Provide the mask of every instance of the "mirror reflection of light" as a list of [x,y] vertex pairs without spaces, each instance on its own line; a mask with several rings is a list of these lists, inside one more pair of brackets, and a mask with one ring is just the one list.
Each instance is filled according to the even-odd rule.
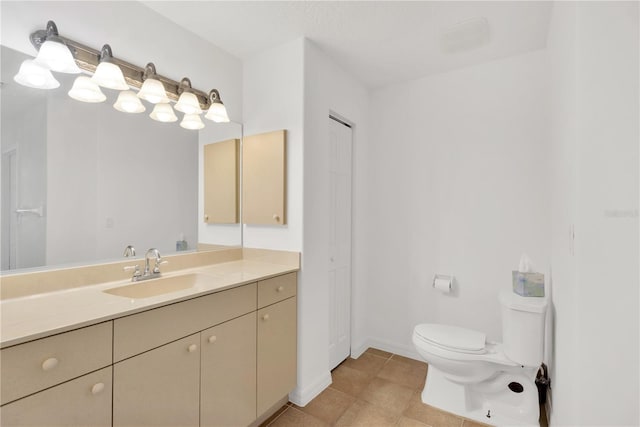
[[113,105],[116,110],[127,113],[140,113],[145,111],[145,107],[140,100],[133,91],[127,90],[129,91],[123,91],[119,93],[117,100]]
[[166,103],[160,103],[156,104],[152,112],[149,116],[154,120],[167,123],[170,122],[174,122],[178,120],[178,119],[173,110],[170,104]]
[[98,85],[93,82],[88,76],[77,76],[71,89],[68,93],[69,96],[74,99],[82,102],[93,103],[97,103],[105,101],[106,97]]
[[32,59],[23,60],[18,73],[14,77],[14,81],[24,86],[39,89],[54,89],[60,86],[60,83],[55,79],[50,71]]
[[194,130],[198,130],[204,128],[204,124],[200,118],[199,114],[185,114],[182,121],[181,120],[180,126],[186,129]]

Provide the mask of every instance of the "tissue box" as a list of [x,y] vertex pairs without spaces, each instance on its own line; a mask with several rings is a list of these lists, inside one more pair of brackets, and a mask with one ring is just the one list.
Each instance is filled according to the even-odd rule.
[[513,291],[517,294],[524,297],[544,297],[544,275],[540,273],[527,273],[516,271],[512,271],[512,281]]

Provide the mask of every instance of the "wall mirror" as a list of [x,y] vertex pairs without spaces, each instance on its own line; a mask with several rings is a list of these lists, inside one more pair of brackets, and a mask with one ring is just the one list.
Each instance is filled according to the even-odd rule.
[[205,250],[221,246],[238,246],[242,244],[241,227],[235,224],[205,226],[202,222],[201,191],[202,149],[203,141],[212,142],[241,137],[242,127],[239,123],[212,124],[199,131],[185,130],[176,123],[159,123],[149,118],[150,104],[145,104],[147,111],[139,114],[124,114],[113,108],[117,92],[104,88],[108,100],[98,104],[81,103],[67,96],[75,75],[55,74],[62,86],[52,90],[29,89],[14,82],[13,78],[26,55],[2,45],[1,50],[1,176],[1,270],[19,271],[26,268],[89,264],[120,259],[126,246],[133,245],[141,257],[149,247],[157,247],[163,255],[175,253],[178,242],[187,241],[187,250],[196,250],[199,242]]

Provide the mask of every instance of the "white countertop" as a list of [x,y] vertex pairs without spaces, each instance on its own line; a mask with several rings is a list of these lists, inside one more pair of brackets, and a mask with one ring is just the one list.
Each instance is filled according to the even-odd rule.
[[39,338],[106,321],[169,304],[220,291],[275,276],[299,270],[298,268],[261,261],[243,259],[163,274],[162,278],[197,272],[210,278],[205,285],[197,285],[191,288],[147,298],[134,299],[108,294],[102,290],[133,284],[130,281],[118,281],[5,300],[0,302],[0,349]]

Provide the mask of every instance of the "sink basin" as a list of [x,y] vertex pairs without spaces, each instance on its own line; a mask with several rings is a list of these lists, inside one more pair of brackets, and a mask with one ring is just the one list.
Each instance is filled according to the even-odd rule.
[[208,276],[196,273],[192,273],[178,276],[164,277],[143,281],[105,290],[102,292],[133,299],[146,298],[165,294],[187,289],[194,287],[197,283],[204,283],[209,280]]

